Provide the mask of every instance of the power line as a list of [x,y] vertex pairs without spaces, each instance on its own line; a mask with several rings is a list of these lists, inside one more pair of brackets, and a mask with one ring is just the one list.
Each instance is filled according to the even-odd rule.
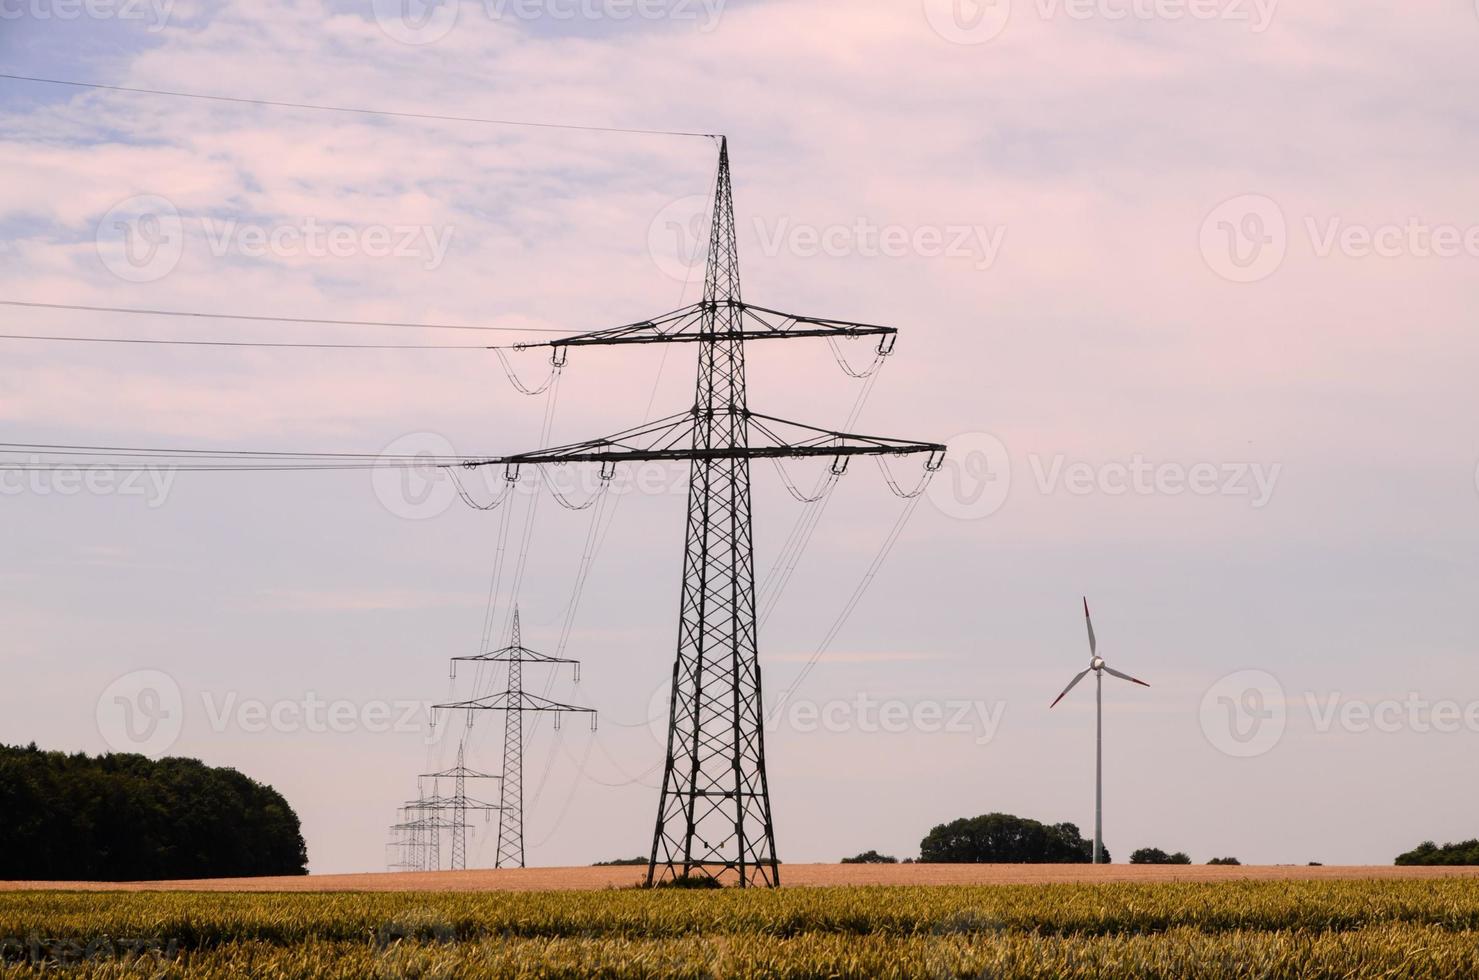
[[295,316],[259,315],[202,311],[172,310],[49,303],[0,299],[0,305],[29,308],[139,315],[271,322],[341,326],[363,326],[399,328],[528,333],[566,333],[567,331],[555,328],[488,326],[457,324],[312,318]]
[[0,340],[82,343],[216,347],[223,348],[328,349],[351,350],[493,350],[498,348],[487,345],[382,344],[296,343],[125,338],[35,335],[21,334],[0,334]]
[[0,452],[17,450],[66,451],[84,455],[171,457],[281,459],[316,460],[320,459],[421,461],[429,465],[478,460],[480,457],[444,456],[407,454],[269,451],[243,450],[175,449],[81,445],[16,443],[0,442]]
[[89,89],[237,104],[379,116],[534,128],[645,135],[714,138],[720,134],[604,126],[599,126],[451,115],[282,101],[134,87],[4,73],[0,73],[0,78],[19,81]]
[[[471,461],[473,457],[402,454],[270,452],[266,451],[162,449],[22,443],[0,443],[0,469],[9,472],[52,472],[65,468],[104,465],[117,472],[147,472],[162,468],[185,472],[271,472],[440,468],[456,467]],[[40,458],[62,455],[63,459]],[[13,459],[22,454],[30,458]]]

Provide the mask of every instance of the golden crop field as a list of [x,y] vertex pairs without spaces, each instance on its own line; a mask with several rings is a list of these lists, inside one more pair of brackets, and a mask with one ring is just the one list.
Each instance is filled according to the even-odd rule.
[[1257,881],[922,887],[797,888],[774,891],[609,891],[520,893],[217,893],[15,892],[0,894],[0,927],[5,977],[41,976],[63,966],[66,976],[447,977],[467,976],[746,977],[1270,977],[1479,977],[1479,881],[1472,879],[1371,881]]

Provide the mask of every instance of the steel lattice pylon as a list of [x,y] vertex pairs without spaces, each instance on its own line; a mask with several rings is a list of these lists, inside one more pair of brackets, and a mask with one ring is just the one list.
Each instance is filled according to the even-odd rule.
[[[466,870],[466,861],[467,811],[481,811],[485,813],[500,809],[499,805],[491,804],[467,795],[466,780],[471,779],[495,779],[500,778],[465,766],[465,737],[459,742],[455,766],[448,770],[421,774],[421,779],[432,779],[432,800],[442,801],[432,808],[452,810],[452,818],[449,829],[451,833],[450,870]],[[453,783],[453,793],[451,797],[441,797],[438,791],[442,779],[450,779]]]
[[[678,647],[673,672],[667,754],[648,882],[702,872],[722,878],[731,869],[739,883],[777,885],[779,876],[766,774],[755,609],[749,459],[741,454],[697,458],[691,462]],[[748,445],[744,340],[735,338],[700,343],[692,449],[701,451],[731,449]],[[732,334],[740,329],[740,286],[727,145],[721,151],[704,294],[702,334]]]
[[525,347],[550,347],[555,365],[562,365],[569,347],[685,342],[698,344],[696,394],[692,410],[601,439],[465,464],[469,466],[504,464],[512,481],[522,464],[601,462],[603,479],[621,461],[687,460],[690,474],[679,635],[670,696],[670,720],[664,776],[647,879],[649,885],[698,874],[738,885],[779,885],[779,870],[765,767],[761,675],[757,647],[749,461],[754,458],[832,457],[838,474],[850,456],[928,454],[927,469],[939,469],[944,445],[835,432],[751,412],[746,401],[745,344],[747,340],[879,336],[879,357],[892,353],[895,328],[787,314],[742,300],[727,139],[721,141],[704,294],[700,303],[650,320]]
[[571,712],[591,714],[593,728],[596,717],[593,709],[555,702],[523,691],[522,670],[524,663],[573,664],[578,681],[578,661],[549,656],[523,646],[518,608],[513,611],[510,644],[504,648],[476,656],[452,658],[454,666],[459,661],[507,663],[508,667],[508,688],[503,692],[474,700],[436,705],[432,709],[492,710],[505,712],[504,750],[499,803],[499,835],[495,867],[525,867],[525,856],[523,834],[523,788],[522,769],[524,740],[522,720],[524,712],[548,712],[554,714],[558,729],[560,714]]

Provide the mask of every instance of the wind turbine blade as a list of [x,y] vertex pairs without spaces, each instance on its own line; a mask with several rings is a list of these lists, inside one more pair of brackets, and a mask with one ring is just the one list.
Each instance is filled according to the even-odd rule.
[[1091,649],[1091,656],[1097,655],[1097,643],[1087,603],[1086,596],[1083,600],[1088,635]]
[[1132,676],[1116,670],[1105,665],[1103,669],[1108,673],[1114,676],[1131,682],[1143,686],[1149,687],[1149,684]]
[[1055,706],[1074,687],[1089,673],[1091,668],[1087,668],[1075,676],[1052,703],[1050,709]]

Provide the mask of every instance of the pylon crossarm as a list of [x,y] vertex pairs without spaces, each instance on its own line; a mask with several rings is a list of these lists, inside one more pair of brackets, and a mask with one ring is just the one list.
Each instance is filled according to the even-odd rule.
[[523,647],[507,647],[484,654],[449,658],[454,661],[509,662],[516,660],[526,663],[578,663],[576,659],[551,656]]
[[[551,341],[516,345],[519,350],[545,346],[557,349],[569,347],[738,340],[783,339],[803,337],[841,337],[880,336],[880,353],[891,353],[897,328],[850,321],[796,315],[745,303],[738,298],[705,300],[655,318]],[[718,309],[736,310],[739,314],[733,322],[739,324],[738,329],[714,330],[712,322]]]
[[595,714],[595,709],[561,703],[523,691],[517,693],[505,691],[482,698],[459,702],[433,705],[433,710],[455,710],[460,709],[483,710],[573,712]]
[[947,447],[940,444],[838,432],[748,411],[745,415],[747,438],[744,445],[695,446],[692,436],[699,417],[693,412],[603,438],[538,451],[461,464],[469,468],[500,464],[508,466],[593,462],[612,465],[617,462],[819,457],[930,454],[930,468],[938,468]]
[[454,778],[458,777],[467,778],[475,778],[498,779],[503,778],[499,775],[484,773],[462,766],[439,772],[419,774],[419,778]]

